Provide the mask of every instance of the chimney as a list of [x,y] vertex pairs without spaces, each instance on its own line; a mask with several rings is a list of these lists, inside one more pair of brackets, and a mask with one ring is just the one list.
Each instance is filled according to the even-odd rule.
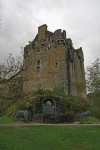
[[39,27],[38,28],[38,40],[42,40],[46,39],[47,29],[47,25],[45,24]]

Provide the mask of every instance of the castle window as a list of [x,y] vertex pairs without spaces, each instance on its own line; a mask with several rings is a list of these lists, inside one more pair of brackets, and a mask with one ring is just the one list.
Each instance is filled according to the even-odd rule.
[[40,71],[40,66],[41,68],[40,64],[41,66],[40,61],[39,59],[36,63],[37,72],[38,71]]
[[45,45],[42,43],[41,46],[42,47]]

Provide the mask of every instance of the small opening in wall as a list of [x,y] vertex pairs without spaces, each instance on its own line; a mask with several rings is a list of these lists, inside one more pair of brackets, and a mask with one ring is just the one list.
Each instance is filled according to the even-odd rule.
[[58,65],[58,64],[56,61],[56,69]]
[[40,52],[40,49],[38,47],[37,52]]
[[37,63],[37,65],[40,65],[40,60],[38,60]]
[[37,69],[37,71],[40,71],[40,66],[38,66]]
[[37,72],[38,71],[40,71],[40,61],[39,59],[36,63]]
[[42,47],[45,45],[42,43],[41,46]]

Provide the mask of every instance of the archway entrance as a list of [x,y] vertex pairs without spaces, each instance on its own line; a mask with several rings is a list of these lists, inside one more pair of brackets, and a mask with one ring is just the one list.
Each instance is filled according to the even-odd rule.
[[35,121],[42,122],[46,122],[53,123],[58,121],[58,119],[59,115],[65,113],[63,112],[64,110],[64,104],[63,100],[58,97],[50,96],[37,96],[34,102],[34,117]]
[[43,122],[50,122],[54,120],[56,111],[56,104],[54,100],[49,98],[48,98],[44,100],[43,103]]

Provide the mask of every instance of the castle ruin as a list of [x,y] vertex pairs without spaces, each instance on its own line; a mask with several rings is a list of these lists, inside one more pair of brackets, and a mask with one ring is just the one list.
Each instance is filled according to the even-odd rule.
[[55,88],[63,88],[66,94],[71,95],[77,95],[79,94],[84,97],[86,96],[85,83],[84,61],[84,60],[82,48],[76,49],[74,49],[73,44],[71,39],[66,37],[66,31],[64,30],[59,29],[54,32],[54,33],[47,30],[47,25],[45,24],[39,27],[38,28],[38,33],[36,36],[34,40],[24,47],[24,58],[23,69],[24,67],[23,76],[23,91],[24,93],[31,92],[38,89],[40,87],[43,89],[47,89],[52,90]]

